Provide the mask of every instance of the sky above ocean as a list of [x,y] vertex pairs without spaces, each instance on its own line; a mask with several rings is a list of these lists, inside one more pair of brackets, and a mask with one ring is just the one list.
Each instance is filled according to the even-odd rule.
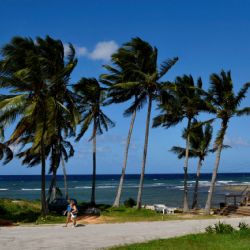
[[[159,63],[165,59],[179,56],[179,61],[164,78],[164,80],[174,80],[177,75],[192,74],[195,79],[201,76],[206,90],[209,84],[209,74],[214,73],[219,73],[222,69],[231,71],[236,92],[245,83],[250,81],[250,1],[244,0],[239,1],[225,0],[196,1],[192,0],[144,1],[109,1],[97,0],[87,1],[45,0],[41,1],[25,0],[0,0],[0,48],[16,35],[34,38],[38,36],[44,37],[48,35],[56,39],[61,39],[65,45],[66,51],[68,42],[72,43],[76,49],[79,62],[72,76],[71,83],[77,82],[81,77],[97,77],[105,71],[101,65],[109,63],[110,54],[133,37],[140,37],[158,48],[159,58]],[[97,170],[98,174],[107,173],[120,173],[123,159],[125,142],[131,118],[124,118],[122,114],[129,103],[125,103],[105,108],[106,113],[116,124],[115,128],[97,138]],[[185,119],[181,124],[167,130],[160,128],[150,130],[146,173],[182,173],[184,162],[168,151],[173,145],[184,146],[185,142],[181,139],[181,133],[186,124]],[[250,135],[249,130],[250,116],[231,119],[225,141],[231,148],[222,152],[220,172],[250,172]],[[139,113],[136,119],[129,156],[128,173],[140,173],[145,128],[146,106]],[[91,174],[92,158],[91,152],[92,148],[89,132],[79,143],[75,144],[75,155],[67,164],[67,171],[71,174]],[[16,159],[5,166],[0,166],[0,174],[40,174],[40,166],[29,169],[21,165],[21,161]],[[215,155],[210,155],[203,164],[203,172],[211,172],[215,159]],[[195,172],[196,166],[196,160],[190,160],[190,172]],[[248,96],[242,103],[242,107],[250,105],[250,92]],[[219,127],[219,121],[215,121],[214,126],[215,135]],[[152,118],[159,113],[154,104]],[[8,139],[12,127],[5,132]],[[208,115],[201,115],[200,119],[207,119]]]

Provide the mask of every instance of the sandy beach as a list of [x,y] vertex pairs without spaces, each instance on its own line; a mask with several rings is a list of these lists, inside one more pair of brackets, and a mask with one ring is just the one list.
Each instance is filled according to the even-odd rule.
[[[115,224],[103,224],[81,225],[75,228],[69,227],[65,228],[60,225],[30,226],[4,227],[0,228],[0,249],[4,249],[19,250],[24,249],[28,250],[45,249],[57,250],[68,249],[76,250],[91,249],[99,249],[112,246],[139,242],[143,242],[155,239],[164,238],[168,238],[188,234],[202,232],[208,225],[212,225],[220,220],[216,219],[211,219],[209,220],[184,220],[160,222],[143,222]],[[250,224],[250,217],[243,217],[241,218],[229,218],[221,219],[220,221],[236,226],[241,222],[245,222]]]

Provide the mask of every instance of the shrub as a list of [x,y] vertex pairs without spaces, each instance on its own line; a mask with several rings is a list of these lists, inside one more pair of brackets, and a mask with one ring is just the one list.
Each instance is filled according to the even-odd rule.
[[242,231],[249,230],[250,228],[248,224],[244,222],[240,222],[238,226],[240,231]]
[[214,233],[214,228],[211,226],[209,226],[205,228],[205,231],[208,233]]
[[124,201],[124,206],[127,207],[132,207],[136,205],[136,203],[134,199],[132,198],[130,198]]
[[213,226],[209,226],[205,229],[207,233],[226,234],[229,233],[232,233],[236,230],[229,224],[227,224],[219,222],[217,223]]

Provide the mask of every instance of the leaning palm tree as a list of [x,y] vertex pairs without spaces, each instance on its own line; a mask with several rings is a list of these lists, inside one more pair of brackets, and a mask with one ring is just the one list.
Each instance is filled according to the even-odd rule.
[[[30,145],[30,156],[40,155],[36,158],[41,164],[41,199],[42,215],[46,215],[47,209],[45,189],[46,157],[47,155],[46,150],[51,143],[55,132],[55,114],[57,107],[61,109],[66,110],[64,103],[53,94],[52,91],[58,84],[62,86],[63,81],[69,78],[68,72],[70,72],[70,68],[76,64],[75,60],[69,60],[69,64],[65,63],[63,68],[60,61],[56,59],[64,57],[63,50],[63,46],[62,42],[48,37],[45,39],[37,38],[36,42],[31,39],[19,37],[15,37],[9,44],[5,45],[1,51],[2,59],[0,62],[0,87],[9,89],[10,93],[0,101],[0,124],[7,125],[18,119],[17,124],[8,142],[11,144],[17,144],[21,141]],[[56,73],[55,68],[62,69]],[[57,57],[54,57],[55,50],[57,53]],[[60,84],[57,78],[60,76]],[[56,88],[60,91],[60,86]]]
[[103,134],[103,129],[107,131],[111,127],[115,125],[104,113],[102,109],[106,96],[106,89],[100,86],[99,82],[93,78],[82,78],[78,83],[73,86],[75,92],[77,96],[77,103],[79,111],[82,115],[82,117],[80,120],[80,124],[81,128],[79,133],[76,138],[76,141],[78,141],[82,138],[85,133],[89,128],[91,124],[93,125],[92,134],[90,140],[94,141],[93,142],[93,170],[92,181],[91,204],[95,206],[95,200],[96,178],[96,140],[97,134]]
[[126,114],[133,114],[125,152],[125,156],[120,183],[117,195],[117,202],[120,198],[125,171],[129,145],[134,121],[137,110],[142,108],[147,101],[148,103],[144,147],[140,180],[137,199],[137,208],[141,208],[142,193],[144,180],[149,132],[150,120],[152,105],[153,100],[156,98],[161,85],[159,81],[169,70],[173,65],[177,62],[178,58],[174,58],[169,60],[164,61],[158,70],[157,64],[158,54],[158,50],[145,41],[139,38],[134,38],[129,42],[124,44],[120,50],[114,55],[113,60],[118,67],[118,69],[108,68],[112,72],[111,81],[113,76],[115,85],[111,89],[126,91],[129,97],[134,96],[135,100],[131,107],[126,112]]
[[128,154],[131,138],[135,120],[137,112],[137,109],[139,109],[139,103],[137,103],[137,97],[140,90],[138,89],[133,89],[127,90],[120,87],[119,83],[123,82],[128,77],[126,81],[129,81],[130,74],[127,76],[122,67],[123,65],[119,66],[118,62],[120,61],[119,58],[123,59],[122,55],[119,52],[123,49],[119,49],[118,52],[112,55],[112,62],[116,65],[119,70],[111,67],[107,65],[103,66],[110,71],[111,75],[105,74],[101,75],[101,81],[105,84],[109,86],[108,91],[108,99],[106,104],[119,103],[125,102],[133,98],[134,100],[133,104],[128,108],[124,111],[124,116],[128,116],[132,115],[132,116],[128,133],[124,155],[124,159],[122,167],[122,171],[114,202],[112,207],[119,207],[120,203],[123,185],[125,178],[126,168],[127,164]]
[[[209,147],[212,137],[212,132],[213,130],[211,125],[209,124],[204,125],[195,121],[194,121],[191,126],[190,133],[190,142],[189,157],[193,157],[198,158],[198,162],[196,174],[196,179],[193,198],[192,209],[196,208],[198,203],[198,193],[200,174],[202,164],[208,154],[215,151],[214,149],[209,149]],[[181,147],[175,146],[173,147],[172,147],[170,151],[178,155],[178,158],[181,159],[185,157],[185,153],[186,149]],[[184,131],[183,136],[185,140],[187,136],[187,131]]]
[[[108,96],[109,98],[107,102],[108,104],[113,103],[120,103],[125,102],[131,99],[134,99],[133,103],[124,111],[124,116],[132,116],[129,129],[125,148],[123,165],[122,166],[122,171],[114,203],[113,204],[114,207],[118,207],[120,203],[123,185],[125,177],[128,155],[129,148],[134,124],[137,112],[139,110],[142,108],[146,98],[142,90],[142,84],[134,84],[142,77],[138,73],[138,69],[142,70],[143,60],[144,60],[143,55],[141,50],[138,46],[146,45],[147,43],[137,38],[131,40],[131,42],[125,43],[117,52],[112,55],[112,60],[114,67],[107,65],[103,66],[109,71],[109,74],[105,74],[101,75],[101,81],[105,84],[109,86],[108,91]],[[174,64],[177,59],[164,62],[161,73],[165,70],[165,74],[169,68]],[[137,58],[136,54],[140,55]],[[142,65],[139,67],[137,66]]]
[[[154,122],[153,127],[162,126],[168,128],[177,124],[181,122],[182,120],[187,119],[187,123],[186,132],[187,133],[186,140],[185,158],[184,169],[184,191],[183,208],[183,212],[187,212],[189,210],[188,203],[188,165],[190,142],[190,136],[189,134],[191,126],[192,120],[202,111],[207,111],[207,106],[205,102],[202,98],[203,91],[202,90],[202,82],[200,78],[198,80],[196,85],[191,75],[185,75],[182,77],[177,77],[174,83],[170,85],[169,91],[172,97],[171,99],[162,98],[163,101],[158,105],[162,113],[154,118]],[[163,94],[166,95],[164,90]]]
[[233,83],[230,71],[226,72],[222,70],[220,74],[212,74],[210,77],[210,86],[207,99],[211,104],[211,110],[215,113],[217,118],[221,120],[221,127],[218,133],[216,138],[215,145],[217,149],[216,154],[216,159],[213,172],[212,177],[205,208],[205,213],[208,214],[210,213],[211,204],[218,170],[224,138],[227,130],[230,119],[235,116],[250,115],[250,107],[243,108],[239,108],[241,102],[246,96],[250,83],[246,83],[240,90],[236,95],[234,92],[233,87]]

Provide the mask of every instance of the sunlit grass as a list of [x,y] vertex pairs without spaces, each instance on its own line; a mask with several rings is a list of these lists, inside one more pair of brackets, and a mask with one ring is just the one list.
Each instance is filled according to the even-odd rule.
[[206,233],[202,234],[195,234],[179,237],[168,239],[163,239],[151,241],[150,242],[134,244],[118,247],[108,248],[111,250],[156,250],[154,249],[161,250],[205,250],[250,250],[250,230],[245,231],[239,231],[229,234],[210,234]]

